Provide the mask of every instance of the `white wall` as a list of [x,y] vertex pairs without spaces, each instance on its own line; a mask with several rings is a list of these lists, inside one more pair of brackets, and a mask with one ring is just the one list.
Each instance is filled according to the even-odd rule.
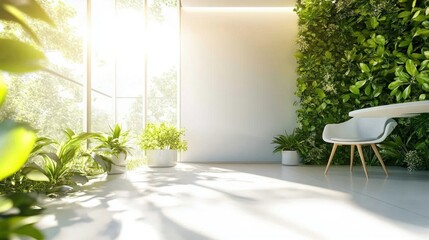
[[255,8],[249,9],[208,10],[182,8],[181,21],[181,126],[185,128],[189,149],[182,154],[182,162],[267,162],[280,161],[280,154],[273,155],[271,143],[273,136],[284,132],[284,130],[292,131],[296,125],[296,109],[293,105],[295,100],[296,62],[293,56],[296,50],[297,16],[291,9],[284,11],[259,10]]

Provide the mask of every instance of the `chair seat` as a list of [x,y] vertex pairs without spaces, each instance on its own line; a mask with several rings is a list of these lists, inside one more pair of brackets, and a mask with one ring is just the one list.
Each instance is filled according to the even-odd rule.
[[377,140],[377,138],[367,138],[361,137],[363,138],[330,138],[332,141],[337,142],[364,142]]

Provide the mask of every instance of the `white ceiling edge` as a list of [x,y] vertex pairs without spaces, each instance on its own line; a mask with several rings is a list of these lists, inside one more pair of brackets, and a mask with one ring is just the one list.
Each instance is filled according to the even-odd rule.
[[186,8],[189,7],[294,7],[297,0],[181,0],[181,6]]

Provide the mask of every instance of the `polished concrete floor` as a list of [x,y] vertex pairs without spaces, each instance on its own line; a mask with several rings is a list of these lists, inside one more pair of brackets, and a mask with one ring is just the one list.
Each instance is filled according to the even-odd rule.
[[278,164],[180,164],[173,168],[141,168],[122,175],[108,176],[104,179],[99,179],[85,187],[86,191],[60,199],[45,201],[47,209],[44,217],[38,225],[43,231],[48,239],[135,239],[158,240],[231,239],[235,240],[264,239],[405,239],[429,239],[429,172],[419,172],[409,173],[403,168],[389,168],[389,177],[385,177],[380,167],[368,167],[369,181],[364,177],[363,170],[357,166],[351,176],[347,166],[332,166],[327,177],[323,173],[325,167],[313,166],[282,166]]

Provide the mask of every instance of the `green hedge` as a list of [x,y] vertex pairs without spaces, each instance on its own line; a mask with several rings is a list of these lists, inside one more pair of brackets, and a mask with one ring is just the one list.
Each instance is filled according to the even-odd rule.
[[[348,119],[348,112],[356,109],[394,103],[429,99],[429,0],[298,0],[295,10],[299,17],[298,50],[296,57],[298,64],[297,94],[300,106],[298,113],[298,129],[305,137],[308,146],[301,152],[307,164],[325,164],[332,147],[324,142],[321,137],[324,126],[329,123],[337,123]],[[416,131],[409,119],[404,119],[400,121],[402,130],[393,133],[404,139]],[[414,136],[410,150],[418,150],[423,159],[428,156],[418,149],[425,149],[420,145],[429,143],[424,135]],[[333,159],[335,164],[341,164],[348,160],[348,152],[344,150]],[[387,156],[388,164],[405,165],[402,161]]]

